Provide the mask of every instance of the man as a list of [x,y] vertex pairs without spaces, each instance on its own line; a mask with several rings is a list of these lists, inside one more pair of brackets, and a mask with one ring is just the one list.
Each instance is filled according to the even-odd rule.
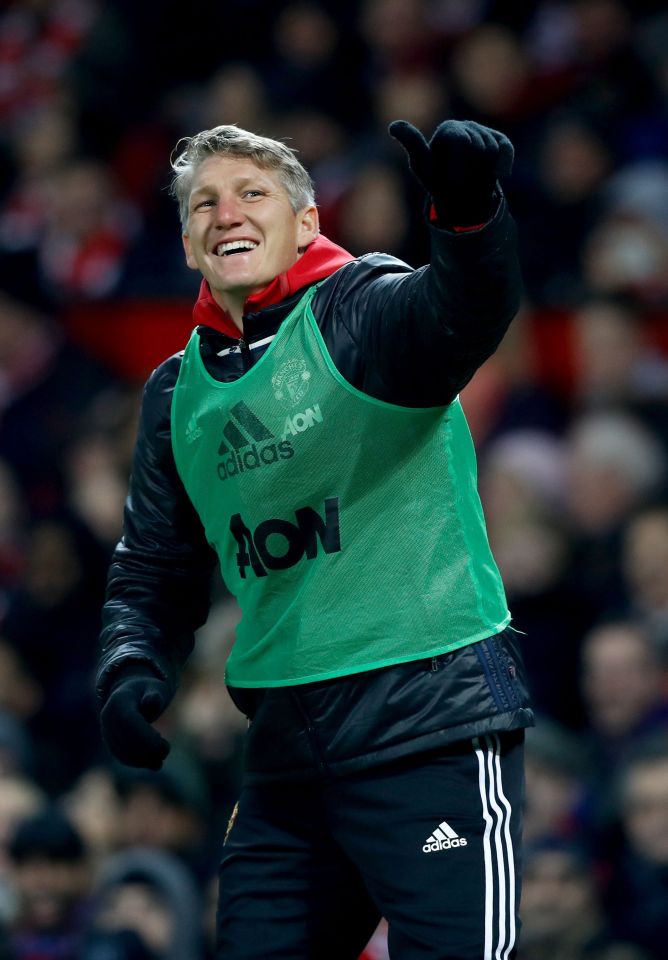
[[173,696],[196,629],[207,618],[210,573],[216,557],[243,614],[225,676],[232,696],[249,720],[244,784],[221,862],[218,955],[227,959],[354,960],[383,914],[393,958],[508,958],[515,955],[523,728],[533,722],[502,585],[489,549],[475,483],[475,457],[457,393],[498,343],[518,307],[520,285],[512,224],[497,179],[511,168],[512,146],[503,135],[469,121],[446,121],[428,142],[407,122],[391,125],[426,192],[432,263],[418,271],[382,253],[356,259],[320,235],[311,179],[286,145],[226,125],[188,139],[173,164],[187,263],[203,275],[194,333],[184,352],[162,363],[146,386],[123,539],[111,564],[99,678],[102,729],[111,753],[127,764],[159,768],[169,746],[151,726]]
[[668,895],[668,752],[665,728],[637,743],[634,750],[619,765],[617,782],[620,820],[625,841],[610,868],[611,881],[607,903],[611,923],[618,936],[623,937],[643,948],[651,960],[658,960],[665,956],[668,933],[668,914],[666,910]]
[[[87,913],[90,907],[88,892],[91,878],[90,858],[80,835],[65,816],[55,807],[46,806],[35,813],[22,817],[5,844],[9,884],[17,900],[9,931],[11,946],[9,955],[19,960],[32,960],[37,957],[46,960],[73,960],[81,955],[81,946],[84,939]],[[0,947],[0,956],[6,956]]]

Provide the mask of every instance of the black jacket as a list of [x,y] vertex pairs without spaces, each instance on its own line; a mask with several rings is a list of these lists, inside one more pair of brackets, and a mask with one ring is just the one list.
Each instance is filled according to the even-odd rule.
[[[514,225],[503,199],[493,219],[481,229],[459,234],[431,226],[432,252],[430,265],[416,270],[390,256],[375,253],[349,261],[323,280],[312,301],[313,312],[333,362],[348,381],[371,396],[395,404],[414,407],[448,405],[497,346],[519,306],[520,278],[516,255]],[[253,720],[248,739],[247,768],[249,776],[311,776],[316,770],[343,771],[490,731],[515,729],[532,723],[521,659],[511,627],[496,637],[443,656],[321,682],[265,691],[231,690],[235,703]],[[146,385],[125,520],[125,532],[112,560],[103,615],[102,653],[98,677],[98,696],[103,703],[117,673],[133,661],[142,661],[176,688],[182,667],[192,649],[194,632],[208,617],[211,573],[217,561],[176,471],[171,447],[170,406],[182,353],[161,363]],[[200,328],[203,360],[211,373],[222,382],[236,380],[259,359],[284,319],[305,291],[308,284],[281,301],[244,317],[244,337],[237,341],[209,327]]]

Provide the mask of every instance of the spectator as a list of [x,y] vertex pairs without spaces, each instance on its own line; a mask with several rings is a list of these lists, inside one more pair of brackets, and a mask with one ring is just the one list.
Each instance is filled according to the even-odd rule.
[[587,288],[601,295],[631,295],[639,304],[665,303],[668,298],[668,285],[665,278],[668,267],[668,231],[641,217],[616,214],[610,214],[593,226],[583,246],[583,275]]
[[103,548],[108,551],[116,541],[122,515],[122,507],[131,470],[131,455],[139,405],[138,390],[133,386],[119,387],[106,392],[91,403],[77,433],[63,454],[63,469],[68,495],[68,504],[76,518],[81,521]]
[[569,436],[569,469],[567,487],[567,501],[572,518],[579,529],[592,538],[603,538],[618,531],[625,517],[660,488],[665,474],[665,459],[660,444],[635,418],[621,413],[601,413],[584,414],[575,420]]
[[668,733],[668,687],[666,683],[666,669],[657,648],[641,625],[631,621],[617,621],[600,625],[587,634],[583,642],[581,678],[583,696],[589,721],[589,729],[586,739],[589,750],[588,778],[589,792],[589,825],[594,842],[610,843],[615,812],[611,790],[619,768],[641,739],[650,733],[661,731]]
[[367,45],[367,70],[371,69],[373,78],[381,78],[390,74],[401,74],[418,65],[436,68],[439,63],[442,53],[442,39],[439,33],[433,30],[428,17],[427,4],[422,0],[366,0],[360,6],[358,26],[359,33]]
[[644,401],[665,401],[668,397],[668,363],[665,357],[647,341],[638,308],[632,304],[613,300],[600,299],[589,302],[574,312],[575,336],[575,354],[577,366],[576,400],[588,409],[621,406],[628,407]]
[[93,943],[104,936],[134,933],[139,939],[146,953],[146,960],[198,960],[202,955],[202,935],[200,927],[201,906],[199,894],[188,872],[179,861],[165,851],[138,848],[121,852],[106,861],[96,894],[96,906],[92,920],[90,937]]
[[0,459],[0,617],[4,614],[7,593],[18,577],[22,561],[22,536],[26,521],[26,506],[15,477],[9,466]]
[[582,654],[582,686],[590,724],[595,739],[604,752],[617,756],[634,739],[668,722],[668,699],[666,681],[666,668],[655,645],[640,624],[629,621],[618,621],[603,624],[592,630],[584,639]]
[[198,125],[209,128],[219,123],[235,123],[241,126],[266,131],[272,128],[274,122],[268,107],[268,90],[258,70],[246,62],[240,61],[228,64],[215,73],[208,82],[203,103],[200,108]]
[[32,774],[32,756],[34,748],[24,727],[16,717],[5,711],[0,711],[0,776],[28,775]]
[[[495,353],[462,392],[462,401],[470,419],[472,432],[478,446],[486,453],[487,447],[502,435],[522,431],[544,432],[557,439],[563,433],[571,414],[568,401],[558,395],[552,385],[545,382],[537,365],[537,349],[533,327],[534,323],[529,309],[524,307]],[[555,458],[550,456],[549,463]]]
[[16,892],[13,881],[8,846],[18,824],[27,818],[37,814],[46,806],[47,798],[28,776],[6,773],[2,778],[0,786],[0,930],[16,913]]
[[60,805],[84,841],[89,852],[93,869],[97,872],[102,861],[120,846],[121,805],[112,773],[108,768],[100,766],[87,769],[79,778],[68,792],[61,796]]
[[40,272],[45,289],[57,300],[95,299],[109,294],[118,283],[127,247],[138,226],[137,212],[121,194],[111,171],[103,163],[79,160],[64,167],[52,179],[48,190],[44,221],[36,250]]
[[368,163],[358,170],[351,188],[342,198],[338,211],[337,233],[344,245],[357,255],[376,251],[382,249],[404,259],[411,256],[408,247],[410,222],[406,212],[403,194],[403,181],[391,166],[378,163]]
[[668,753],[665,733],[655,741],[646,741],[628,761],[620,773],[620,811],[626,842],[622,855],[616,865],[609,900],[609,915],[618,934],[640,945],[653,960],[663,960],[668,939],[668,838]]
[[657,437],[640,423],[637,418],[624,412],[598,411],[579,415],[574,419],[567,437],[568,448],[566,493],[567,513],[574,532],[574,549],[572,559],[580,587],[594,613],[601,615],[619,611],[623,587],[619,558],[623,528],[628,515],[639,508],[659,491],[665,478],[665,454]]
[[87,406],[114,382],[110,373],[64,338],[38,289],[36,277],[23,276],[24,259],[0,258],[0,455],[20,485],[25,502],[26,518],[56,510],[65,500],[60,460],[67,444],[76,433]]
[[16,915],[11,925],[11,944],[16,960],[33,960],[37,957],[47,960],[79,960],[87,907],[90,880],[86,850],[80,837],[65,817],[51,806],[18,823],[8,847],[14,884],[18,898]]
[[203,661],[191,665],[186,672],[183,688],[174,704],[175,724],[182,739],[200,760],[211,794],[209,829],[217,832],[222,839],[231,813],[238,796],[241,776],[243,737],[247,724],[234,705],[226,688],[222,666],[218,664],[208,666]]
[[0,23],[0,33],[4,41],[0,49],[0,65],[3,77],[3,85],[0,97],[0,115],[5,125],[24,119],[26,111],[33,107],[51,103],[62,94],[65,76],[72,59],[81,48],[93,26],[97,10],[92,0],[79,0],[74,5],[65,0],[56,0],[48,4],[15,2],[4,5]]
[[[273,54],[262,67],[270,99],[275,109],[281,114],[290,110],[316,111],[334,119],[349,129],[355,129],[365,123],[368,107],[365,86],[362,81],[363,62],[360,57],[360,44],[350,33],[344,38],[342,24],[321,4],[301,0],[280,5],[274,24]],[[218,115],[214,124],[229,122],[224,116]],[[239,118],[229,119],[243,126]]]
[[29,111],[17,126],[12,142],[13,150],[12,160],[15,167],[10,188],[0,215],[0,249],[4,251],[31,250],[39,241],[39,233],[43,229],[45,205],[49,183],[60,167],[76,155],[77,145],[77,131],[72,109],[65,104],[52,103]]
[[522,253],[528,292],[531,297],[543,303],[573,305],[578,303],[586,292],[581,263],[581,255],[588,237],[596,225],[603,209],[602,190],[612,164],[609,147],[597,126],[571,113],[551,118],[537,139],[539,155],[532,173],[532,182],[524,185],[525,210]]
[[631,608],[642,621],[662,650],[664,655],[668,654],[668,506],[661,504],[638,511],[629,521],[625,529],[622,550],[622,565]]
[[546,838],[529,847],[525,854],[526,872],[522,904],[524,920],[518,960],[647,960],[646,955],[630,944],[618,941],[609,928],[602,907],[593,865],[576,846],[562,841]]
[[91,683],[91,672],[95,657],[94,639],[99,621],[99,609],[103,593],[105,552],[82,524],[65,514],[34,522],[30,531],[23,574],[8,600],[4,626],[4,638],[19,653],[31,681],[39,687],[39,707],[31,714],[29,728],[35,740],[35,774],[52,794],[66,789],[98,753],[99,741]]
[[118,841],[121,847],[133,848],[139,845],[166,852],[179,858],[200,882],[204,882],[218,862],[218,849],[211,849],[209,842],[210,796],[199,760],[183,751],[174,750],[162,769],[156,772],[118,767],[116,775],[116,788],[119,796]]
[[513,31],[500,24],[483,23],[479,25],[454,48],[451,66],[454,85],[454,102],[456,110],[462,115],[471,116],[494,127],[512,128],[514,120],[524,112],[531,78],[528,60],[518,37]]
[[567,464],[567,447],[561,439],[543,430],[505,430],[487,444],[481,475],[481,488],[484,504],[489,516],[489,536],[512,602],[514,619],[528,666],[532,693],[538,710],[568,727],[575,728],[582,724],[582,709],[577,686],[571,681],[577,672],[581,633],[590,625],[592,615],[572,573],[573,542],[565,520]]
[[[19,725],[15,751],[9,749],[0,766],[4,773],[9,769],[26,772],[32,771],[34,745],[30,745],[30,736],[27,728],[31,719],[38,712],[42,702],[42,693],[38,683],[30,671],[20,650],[0,637],[0,714],[6,721],[12,719]],[[11,744],[5,743],[5,749]]]
[[586,769],[586,752],[574,734],[546,717],[538,717],[536,726],[528,733],[526,743],[526,800],[524,830],[525,844],[530,847],[547,837],[560,837],[565,841],[576,841],[580,839],[582,827],[580,808],[583,800]]

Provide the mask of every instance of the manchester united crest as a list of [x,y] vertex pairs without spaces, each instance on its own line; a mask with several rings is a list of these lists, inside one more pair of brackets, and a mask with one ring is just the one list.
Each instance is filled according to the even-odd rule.
[[299,403],[308,392],[312,375],[306,367],[304,360],[297,358],[293,358],[282,365],[272,378],[272,384],[275,398],[286,406],[290,407]]

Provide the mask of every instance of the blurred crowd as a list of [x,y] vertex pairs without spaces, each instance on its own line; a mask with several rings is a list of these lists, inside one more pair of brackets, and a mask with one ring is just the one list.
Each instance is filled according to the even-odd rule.
[[[385,126],[391,119],[408,119],[429,135],[443,118],[471,118],[506,132],[516,146],[515,170],[504,186],[519,227],[525,302],[507,337],[462,395],[479,453],[479,480],[491,538],[523,644],[539,721],[528,735],[522,960],[665,960],[668,940],[668,15],[662,2],[610,0],[302,0],[189,0],[7,0],[0,4],[0,960],[204,960],[211,957],[217,860],[239,783],[244,721],[229,701],[222,676],[238,613],[220,580],[182,687],[160,726],[175,746],[160,774],[114,765],[100,743],[93,694],[100,610],[109,555],[118,538],[143,380],[155,365],[186,342],[198,280],[183,261],[177,212],[167,194],[169,154],[180,137],[223,122],[290,140],[316,181],[323,232],[355,254],[385,250],[417,266],[428,257],[422,198]],[[363,957],[387,957],[382,924]]]

